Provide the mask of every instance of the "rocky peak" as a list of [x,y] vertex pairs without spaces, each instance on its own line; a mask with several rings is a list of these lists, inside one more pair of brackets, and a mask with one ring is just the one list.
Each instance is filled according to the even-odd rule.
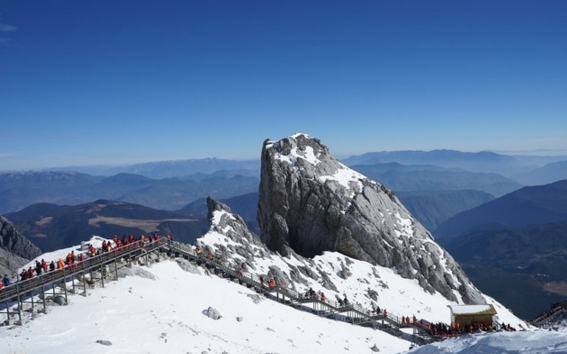
[[434,241],[432,236],[418,221],[414,219],[393,193],[382,185],[350,169],[331,156],[328,148],[317,139],[304,134],[296,134],[277,141],[266,140],[263,145],[261,161],[261,177],[257,218],[261,232],[261,238],[270,250],[286,255],[292,250],[305,257],[312,257],[327,251],[336,251],[356,259],[394,269],[404,278],[416,279],[423,288],[430,292],[438,291],[449,300],[468,303],[485,303],[481,293],[472,285],[453,258]]
[[40,255],[41,251],[32,243],[20,233],[15,228],[8,220],[1,216],[0,217],[0,276],[14,272],[19,267],[20,267],[27,262],[27,260],[32,259]]

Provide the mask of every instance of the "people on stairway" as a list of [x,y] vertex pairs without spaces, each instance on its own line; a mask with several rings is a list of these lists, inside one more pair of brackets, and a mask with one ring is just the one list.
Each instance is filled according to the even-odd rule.
[[34,276],[34,271],[32,267],[30,266],[28,269],[27,274],[28,272],[28,279],[32,279]]
[[324,293],[322,291],[320,297],[320,298],[322,302],[326,302],[326,298]]
[[36,260],[35,263],[35,272],[39,277],[42,274],[43,268],[42,264],[38,261],[40,260]]
[[59,258],[58,262],[57,263],[57,269],[59,270],[63,270],[65,266],[64,262],[63,262],[62,258]]
[[11,284],[10,279],[7,274],[5,274],[2,280],[2,283],[4,286],[5,287],[9,286]]
[[273,278],[269,280],[268,285],[269,288],[272,289],[276,287],[276,283],[274,279]]

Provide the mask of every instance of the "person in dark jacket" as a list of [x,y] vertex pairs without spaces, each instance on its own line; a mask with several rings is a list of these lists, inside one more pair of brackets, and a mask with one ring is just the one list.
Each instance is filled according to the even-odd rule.
[[3,278],[2,283],[4,286],[5,287],[9,286],[10,284],[10,280],[7,274],[5,274]]

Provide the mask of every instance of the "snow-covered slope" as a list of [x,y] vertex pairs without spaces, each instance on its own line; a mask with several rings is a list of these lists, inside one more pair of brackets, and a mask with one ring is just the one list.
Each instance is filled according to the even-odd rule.
[[[370,348],[376,346],[383,353],[396,353],[409,348],[409,343],[382,332],[321,318],[269,300],[238,284],[207,273],[204,269],[191,266],[186,272],[174,261],[163,261],[145,269],[155,276],[157,280],[135,276],[109,283],[105,287],[92,290],[86,298],[80,295],[72,296],[68,306],[52,308],[49,314],[40,316],[22,326],[0,326],[1,353],[54,354],[77,352],[84,354],[97,353],[150,353],[154,354],[219,353],[243,354],[262,353],[372,353]],[[215,308],[222,317],[217,320],[210,319],[206,313],[209,307]],[[109,341],[113,345],[100,344],[96,341]]]
[[[221,259],[227,265],[236,269],[240,267],[245,271],[266,279],[274,277],[279,285],[303,293],[310,288],[316,291],[325,293],[327,299],[343,298],[345,294],[352,303],[356,303],[369,310],[379,306],[382,310],[386,309],[391,316],[407,316],[434,322],[450,323],[450,311],[447,305],[458,304],[447,299],[437,292],[432,293],[424,290],[415,279],[402,278],[394,268],[383,267],[357,260],[336,252],[326,252],[311,259],[302,257],[292,252],[285,257],[271,251],[246,229],[246,225],[240,217],[231,213],[227,206],[209,198],[208,202],[210,213],[211,227],[208,233],[196,241],[199,246]],[[494,304],[498,312],[498,323],[508,323],[517,328],[528,328],[525,323],[496,301],[485,296],[486,302]]]
[[[181,259],[163,261],[148,267],[134,267],[134,272],[143,276],[131,276],[105,284],[105,288],[91,289],[87,298],[80,295],[69,296],[69,306],[51,307],[48,314],[42,314],[20,326],[0,326],[1,353],[14,354],[54,354],[78,352],[86,354],[106,353],[192,354],[319,353],[375,353],[376,348],[381,353],[402,353],[409,349],[410,343],[380,331],[322,318],[267,299],[236,283],[216,276]],[[507,354],[550,354],[567,353],[567,332],[527,331],[524,332],[469,335],[459,339],[421,347],[412,353]],[[209,308],[221,315],[220,319],[215,320],[208,316]],[[389,278],[384,272],[385,282]],[[383,299],[391,304],[395,301]]]

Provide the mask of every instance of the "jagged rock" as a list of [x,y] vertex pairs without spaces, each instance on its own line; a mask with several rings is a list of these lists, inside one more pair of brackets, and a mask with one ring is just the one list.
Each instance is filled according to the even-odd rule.
[[157,278],[154,274],[142,268],[135,266],[131,266],[133,267],[122,267],[118,269],[118,277],[134,276],[138,276],[144,278],[154,280],[158,279]]
[[[461,301],[472,304],[485,302],[481,294],[470,282],[459,266],[448,253],[435,243],[430,233],[416,220],[409,213],[393,193],[384,186],[350,169],[331,156],[328,148],[316,139],[300,133],[277,141],[266,140],[263,145],[261,161],[261,178],[259,194],[258,219],[262,239],[269,249],[286,256],[293,251],[304,257],[312,257],[327,251],[336,251],[353,258],[395,269],[404,278],[417,279],[422,288],[430,292],[437,291],[450,300],[459,301],[455,295],[455,289],[461,296]],[[342,267],[342,277],[348,277],[348,267]]]
[[61,306],[65,305],[66,303],[65,297],[60,295],[58,295],[53,298],[53,302]]
[[195,264],[190,262],[186,259],[182,258],[176,258],[175,261],[179,266],[182,269],[187,272],[194,274],[200,274],[200,270]]
[[374,346],[370,348],[373,352],[379,352],[380,350],[376,345],[375,343]]
[[222,317],[221,316],[218,310],[214,308],[210,307],[205,311],[208,317],[214,320],[218,320]]
[[251,298],[254,303],[257,304],[261,302],[262,301],[262,297],[257,294],[247,294],[247,296]]
[[97,340],[96,343],[107,346],[111,346],[112,344],[112,342],[107,340]]
[[243,317],[239,317],[241,316],[237,317],[236,319],[238,322],[242,322],[243,321]]
[[17,271],[18,268],[26,264],[30,260],[40,255],[41,251],[19,232],[15,228],[7,219],[0,215],[0,276],[9,275]]

